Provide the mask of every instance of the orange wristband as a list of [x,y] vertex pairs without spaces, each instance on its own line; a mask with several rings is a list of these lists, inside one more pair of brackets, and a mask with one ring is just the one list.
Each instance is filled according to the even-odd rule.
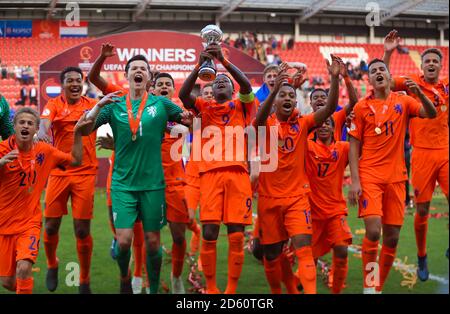
[[194,70],[198,71],[200,69],[200,65],[198,64],[197,63],[194,69]]
[[345,84],[346,83],[351,83],[351,80],[349,76],[348,76],[344,77]]
[[230,63],[225,57],[222,62],[223,66],[225,67],[229,65]]

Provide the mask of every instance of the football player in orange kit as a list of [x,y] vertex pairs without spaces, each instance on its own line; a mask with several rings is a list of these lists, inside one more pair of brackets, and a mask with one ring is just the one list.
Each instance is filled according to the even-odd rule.
[[[350,127],[350,148],[349,159],[352,183],[349,192],[349,200],[353,205],[359,200],[359,217],[364,219],[366,231],[362,246],[362,254],[364,294],[381,293],[383,286],[394,261],[401,227],[404,219],[405,181],[407,177],[403,149],[407,122],[410,117],[431,118],[436,117],[436,109],[417,84],[411,80],[405,80],[405,86],[420,99],[422,105],[411,97],[390,91],[390,73],[385,63],[379,59],[374,59],[369,64],[369,81],[375,91],[358,102],[354,109],[355,116]],[[379,260],[377,265],[378,245],[381,233],[383,228],[383,242]]]
[[314,259],[318,258],[333,250],[332,272],[333,274],[332,293],[341,293],[348,271],[347,248],[353,238],[346,219],[348,211],[342,188],[345,169],[348,163],[349,142],[335,141],[334,136],[335,125],[332,118],[328,118],[316,132],[315,140],[308,140],[308,148],[306,158],[306,169],[311,188],[309,199],[311,207],[312,229],[312,247]]
[[[198,161],[193,160],[193,155],[192,144],[194,136],[199,136],[191,133],[190,144],[190,157],[186,164],[186,184],[185,188],[186,196],[186,200],[191,220],[192,220],[190,228],[193,232],[190,242],[190,255],[194,255],[197,253],[200,243],[200,228],[195,219],[195,213],[200,203],[200,180],[198,166]],[[201,97],[206,101],[210,101],[214,99],[213,88],[211,83],[206,83],[201,90]],[[201,269],[200,260],[199,261],[199,269]]]
[[[349,104],[339,111],[333,113],[332,117],[335,125],[334,133],[334,137],[335,141],[341,141],[342,137],[342,130],[347,118],[351,113],[358,100],[356,91],[348,74],[345,64],[342,64],[340,70],[340,74],[344,80],[348,92],[349,98]],[[318,88],[313,90],[310,94],[310,98],[311,106],[314,112],[323,107],[326,103],[328,95],[326,89]],[[313,138],[316,133],[312,133],[309,138]]]
[[[227,226],[229,244],[228,267],[228,281],[225,293],[234,294],[236,290],[244,260],[244,252],[243,247],[245,226],[252,224],[252,195],[246,160],[241,160],[236,155],[244,152],[235,150],[245,146],[245,139],[234,134],[231,142],[237,145],[231,149],[222,144],[220,150],[215,146],[214,150],[215,156],[203,156],[199,162],[200,184],[200,217],[203,227],[201,250],[200,256],[204,274],[206,278],[207,293],[221,293],[216,284],[216,246],[221,221]],[[198,64],[188,77],[180,90],[179,95],[186,109],[193,109],[201,114],[201,124],[202,132],[205,128],[221,131],[211,141],[225,143],[225,127],[244,127],[249,124],[252,112],[256,111],[254,99],[250,83],[244,74],[224,57],[220,45],[210,44],[200,55]],[[213,82],[214,100],[206,101],[200,97],[196,98],[191,94],[198,76],[200,66],[206,58],[217,59],[233,77],[239,85],[239,98],[232,99],[234,84],[226,74],[218,74]],[[211,139],[201,138],[203,146]],[[231,160],[225,157],[226,153],[233,153]],[[195,154],[195,141],[194,144],[194,159],[199,157]],[[203,159],[212,157],[209,162]]]
[[[335,111],[338,100],[338,85],[340,66],[342,62],[338,57],[331,55],[332,62],[330,66],[331,80],[330,94],[326,106],[312,114],[301,116],[296,108],[296,95],[294,87],[285,82],[288,76],[283,70],[278,74],[274,88],[262,105],[253,124],[257,127],[265,126],[267,135],[275,127],[278,135],[278,168],[273,172],[261,172],[259,176],[258,189],[258,217],[260,228],[260,240],[264,248],[264,265],[266,276],[271,288],[272,293],[281,293],[281,271],[280,256],[282,252],[283,243],[291,237],[298,260],[298,267],[297,274],[306,294],[316,294],[316,271],[311,244],[312,232],[310,206],[307,195],[310,191],[305,166],[307,139],[309,132],[314,128],[321,125]],[[266,147],[271,145],[266,135]],[[275,112],[269,115],[274,104]]]
[[39,128],[39,113],[29,108],[22,108],[17,111],[13,122],[15,134],[11,136],[6,140],[0,143],[0,282],[7,289],[20,294],[31,294],[33,287],[32,266],[36,261],[38,254],[42,216],[40,205],[40,197],[51,171],[58,167],[73,167],[81,165],[83,156],[82,136],[77,128],[83,124],[84,115],[73,129],[72,154],[65,153],[46,143],[32,141]]
[[[436,48],[430,48],[421,53],[421,66],[422,74],[415,74],[406,76],[393,77],[391,81],[391,89],[395,91],[404,91],[417,100],[420,99],[406,87],[405,81],[409,79],[419,85],[423,92],[433,103],[437,111],[437,118],[433,120],[413,118],[410,122],[410,133],[411,143],[413,147],[411,160],[412,170],[412,182],[417,210],[415,216],[414,225],[418,255],[418,264],[417,273],[420,280],[426,281],[429,276],[426,249],[426,238],[430,204],[437,181],[448,202],[449,182],[449,129],[448,125],[449,93],[448,77],[440,79],[443,62],[449,62],[443,60],[442,52]],[[397,31],[393,30],[385,37],[384,44],[385,53],[382,60],[388,65],[391,55],[398,45],[400,40]]]
[[[90,268],[93,245],[93,241],[90,231],[90,226],[93,215],[94,199],[96,176],[98,165],[95,146],[96,132],[83,138],[84,157],[81,167],[70,167],[64,170],[54,169],[50,175],[46,193],[44,214],[45,218],[44,247],[47,259],[47,268],[46,286],[49,291],[55,291],[58,284],[58,259],[56,253],[59,240],[59,230],[63,216],[67,214],[67,204],[69,197],[71,198],[73,222],[76,239],[78,256],[80,264],[80,279],[79,292],[83,294],[90,293]],[[76,123],[85,111],[89,110],[96,104],[97,100],[82,96],[83,84],[83,74],[80,68],[74,67],[67,67],[61,72],[60,77],[63,93],[59,96],[48,101],[43,110],[38,135],[39,139],[49,142],[49,132],[51,128],[53,136],[53,143],[55,147],[64,152],[70,152],[73,142],[73,129]]]
[[[189,129],[175,123],[168,123],[164,139],[162,145],[162,158],[166,187],[167,218],[173,241],[172,250],[172,271],[171,276],[172,292],[175,294],[184,294],[185,290],[182,278],[182,273],[186,248],[186,243],[185,236],[186,226],[191,224],[193,218],[189,213],[185,195],[186,177],[182,159],[175,161],[171,155],[172,146],[179,141],[179,137],[170,137],[170,131],[175,127],[180,128],[184,135],[189,134]],[[159,73],[155,79],[154,95],[158,96],[162,96],[172,100],[175,92],[175,84],[171,75],[167,73]],[[181,145],[178,151],[181,157]],[[199,228],[196,233],[200,233]]]

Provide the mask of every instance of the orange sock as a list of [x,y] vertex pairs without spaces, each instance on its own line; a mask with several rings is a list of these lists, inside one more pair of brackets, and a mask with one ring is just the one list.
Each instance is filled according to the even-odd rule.
[[310,246],[306,246],[295,250],[296,255],[298,259],[298,268],[297,273],[304,290],[304,294],[316,294],[316,268],[312,252],[312,248]]
[[82,284],[90,282],[90,271],[91,259],[93,248],[93,240],[91,235],[89,235],[83,239],[78,238],[76,239],[77,245],[77,251],[78,257],[80,264],[80,283]]
[[56,256],[56,252],[59,240],[59,234],[50,235],[49,236],[45,230],[44,232],[44,244],[45,252],[47,260],[47,267],[50,268],[56,268],[58,265],[57,257]]
[[415,215],[414,224],[416,243],[419,257],[423,257],[426,256],[426,238],[428,226],[428,219],[429,215],[423,216],[421,216],[416,213]]
[[228,278],[227,287],[224,294],[235,294],[242,269],[244,260],[244,250],[243,246],[244,242],[244,236],[243,232],[235,232],[228,235],[229,246],[228,255]]
[[383,244],[381,250],[379,263],[380,267],[380,284],[376,288],[377,291],[382,291],[383,287],[388,275],[391,268],[394,262],[396,254],[396,248],[392,248],[387,246]]
[[142,277],[142,270],[144,262],[143,256],[145,256],[145,247],[143,250],[144,244],[144,234],[142,222],[138,221],[140,222],[135,222],[135,224],[133,230],[134,234],[133,243],[134,268],[134,277]]
[[378,280],[378,278],[373,278],[369,276],[373,270],[373,268],[369,266],[366,266],[370,263],[376,263],[377,259],[378,251],[378,241],[372,241],[364,237],[362,244],[362,255],[363,277],[363,284],[364,288],[373,287],[373,282]]
[[288,258],[284,252],[282,252],[280,256],[280,261],[281,271],[282,281],[284,284],[286,288],[288,294],[299,294],[299,292],[296,286],[296,281],[295,277],[293,273],[291,264]]
[[216,282],[216,248],[217,240],[210,241],[203,239],[202,240],[201,250],[200,254],[202,263],[203,273],[205,275],[206,283],[206,292],[209,294],[213,294],[220,293],[217,287]]
[[24,279],[16,278],[16,294],[32,294],[33,284],[34,286],[34,281],[33,277],[29,277],[31,278]]
[[339,294],[342,290],[347,276],[348,270],[348,258],[339,258],[334,255],[333,256],[332,266],[333,272],[333,279],[332,292],[335,294]]
[[282,293],[281,284],[281,280],[282,274],[280,262],[280,256],[277,257],[277,258],[271,261],[270,261],[265,258],[263,260],[264,264],[264,268],[266,277],[271,289],[271,293],[274,294],[280,294]]
[[182,244],[182,245],[177,244],[173,241],[172,250],[172,273],[174,277],[179,277],[182,273],[184,261],[184,257],[186,252],[186,242],[185,238]]
[[188,229],[192,231],[193,232],[191,237],[190,244],[190,254],[195,255],[198,251],[200,243],[200,235],[201,231],[200,226],[194,219],[192,223],[193,224],[188,225]]

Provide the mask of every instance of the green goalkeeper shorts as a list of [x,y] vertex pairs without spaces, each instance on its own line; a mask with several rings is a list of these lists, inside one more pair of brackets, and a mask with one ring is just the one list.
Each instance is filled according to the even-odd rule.
[[111,190],[112,209],[114,225],[116,229],[132,229],[137,218],[138,218],[142,221],[144,230],[146,232],[152,232],[159,231],[167,224],[166,213],[165,192],[164,188],[159,190],[139,191],[121,191]]

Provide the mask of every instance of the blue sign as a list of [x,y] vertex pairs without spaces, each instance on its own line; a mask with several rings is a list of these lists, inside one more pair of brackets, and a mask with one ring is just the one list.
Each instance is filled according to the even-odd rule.
[[6,21],[5,33],[5,37],[32,37],[32,21],[30,20],[24,20],[22,21]]
[[0,21],[0,38],[3,37],[5,37],[5,21]]

